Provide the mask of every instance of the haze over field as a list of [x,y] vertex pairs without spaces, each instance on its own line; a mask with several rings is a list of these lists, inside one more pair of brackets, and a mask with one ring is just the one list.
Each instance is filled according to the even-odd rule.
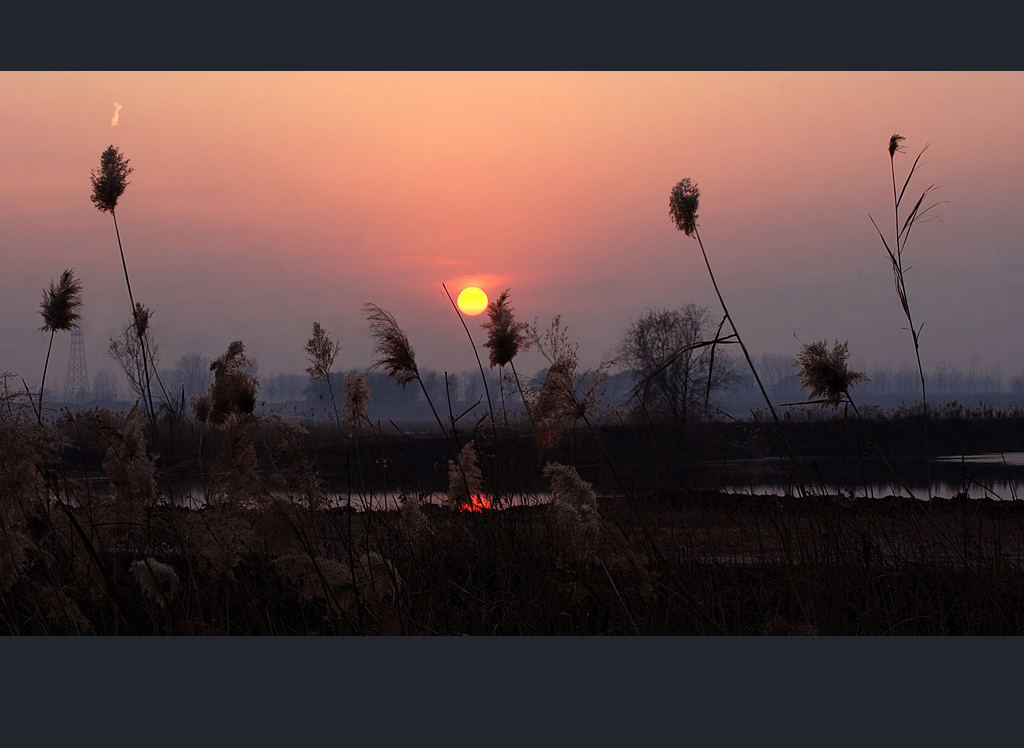
[[[926,144],[910,193],[936,183],[937,219],[916,227],[907,249],[907,281],[926,371],[940,365],[999,367],[1005,378],[1024,372],[1022,217],[1018,204],[1024,182],[1024,72],[8,72],[0,74],[0,95],[6,103],[0,199],[4,270],[0,278],[0,368],[36,383],[47,348],[38,309],[43,287],[71,267],[83,282],[82,326],[90,372],[115,366],[105,350],[130,311],[112,221],[91,204],[89,175],[111,143],[129,158],[134,171],[116,212],[135,298],[150,307],[163,367],[192,350],[212,359],[240,338],[264,375],[306,368],[303,346],[316,319],[343,345],[336,369],[367,366],[373,350],[361,306],[371,301],[392,312],[412,342],[420,367],[456,372],[477,366],[465,335],[441,287],[479,286],[493,298],[507,287],[520,320],[546,322],[559,313],[587,367],[609,358],[627,324],[648,310],[695,302],[719,310],[698,245],[675,228],[667,213],[670,189],[684,176],[700,187],[699,228],[732,315],[752,353],[796,354],[800,341],[848,338],[854,366],[865,368],[913,362],[913,349],[893,286],[891,266],[869,216],[889,233],[893,224],[889,137],[902,133],[907,151],[895,158],[899,183]],[[59,389],[67,363],[68,335],[55,342],[51,383]],[[478,345],[485,339],[476,318],[468,320]]]

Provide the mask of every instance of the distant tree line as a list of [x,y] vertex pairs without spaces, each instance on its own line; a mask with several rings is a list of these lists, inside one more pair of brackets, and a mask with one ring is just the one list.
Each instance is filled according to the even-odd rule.
[[[629,323],[618,341],[616,364],[602,385],[602,405],[633,416],[674,423],[681,428],[695,420],[720,417],[723,412],[739,418],[764,404],[749,368],[738,366],[730,340],[721,338],[719,322],[706,307],[688,304],[672,309],[652,309]],[[493,408],[515,415],[523,412],[522,400],[507,382],[503,390],[497,371],[485,371],[488,392],[478,370],[448,373],[423,369],[423,382],[433,402],[441,405],[447,415],[468,424],[487,413],[488,393]],[[929,398],[935,402],[986,403],[997,405],[1024,404],[1024,372],[1006,379],[999,364],[984,367],[975,356],[965,368],[941,360],[926,376]],[[116,407],[139,399],[144,386],[138,340],[128,325],[111,342],[107,353],[120,370],[121,378],[108,366],[96,371],[89,396],[77,404]],[[316,382],[306,373],[279,373],[259,377],[258,407],[264,411],[286,407],[294,414],[313,419],[333,418],[327,381]],[[184,353],[171,368],[159,368],[159,346],[151,339],[146,348],[156,375],[155,399],[176,410],[206,389],[212,380],[209,357],[197,352]],[[380,372],[352,369],[365,374],[372,396],[367,415],[382,422],[416,420],[427,415],[423,393],[413,388],[404,389]],[[893,407],[920,401],[917,369],[905,362],[898,366],[863,368],[870,379],[858,385],[858,395],[862,403]],[[807,399],[797,380],[793,354],[765,353],[754,357],[758,375],[775,405],[802,403]],[[342,391],[346,370],[330,373],[335,392]],[[545,380],[546,368],[524,379],[537,385]],[[50,402],[61,401],[62,392],[48,392]]]

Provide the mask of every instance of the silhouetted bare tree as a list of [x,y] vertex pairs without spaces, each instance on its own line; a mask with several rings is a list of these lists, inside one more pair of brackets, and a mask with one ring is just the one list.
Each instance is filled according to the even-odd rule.
[[135,319],[122,327],[119,335],[110,339],[108,353],[117,363],[125,375],[132,395],[145,403],[149,389],[149,381],[147,363],[154,371],[159,357],[159,348],[153,337],[152,331],[149,325],[150,311],[139,303],[136,308]]
[[634,374],[637,394],[648,413],[666,416],[683,428],[688,419],[703,415],[708,394],[725,390],[738,378],[733,361],[725,354],[721,346],[716,345],[712,364],[712,345],[716,332],[709,309],[691,303],[675,309],[651,310],[629,325],[619,345],[619,363]]
[[174,369],[171,375],[172,393],[179,396],[183,390],[187,399],[199,394],[207,387],[212,379],[209,359],[196,352],[189,352],[178,358]]

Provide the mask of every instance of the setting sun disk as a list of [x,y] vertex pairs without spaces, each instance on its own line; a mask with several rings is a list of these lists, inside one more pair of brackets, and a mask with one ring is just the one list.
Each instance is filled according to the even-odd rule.
[[467,315],[474,316],[483,312],[488,307],[488,298],[485,292],[477,287],[466,287],[459,295],[457,299],[457,304],[460,310]]

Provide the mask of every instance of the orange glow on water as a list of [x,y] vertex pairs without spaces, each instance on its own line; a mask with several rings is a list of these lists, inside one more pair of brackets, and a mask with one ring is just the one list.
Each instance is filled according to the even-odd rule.
[[483,510],[491,508],[491,503],[485,496],[476,494],[472,495],[469,503],[463,504],[460,508],[461,511],[481,512]]

